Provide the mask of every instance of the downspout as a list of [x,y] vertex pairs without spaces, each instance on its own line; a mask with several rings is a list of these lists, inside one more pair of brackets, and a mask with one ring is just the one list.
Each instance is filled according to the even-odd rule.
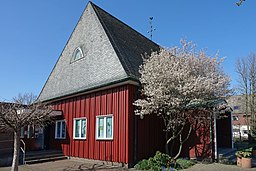
[[215,160],[218,160],[218,152],[217,149],[218,151],[217,146],[217,129],[216,116],[216,112],[212,113],[214,114],[214,139],[215,153]]
[[[230,123],[231,127],[231,147],[233,150],[234,146],[234,142],[233,135],[233,131],[232,118],[232,112],[230,112],[230,121],[231,125]],[[239,130],[240,132],[240,129]],[[249,130],[248,131],[249,133]]]
[[134,164],[137,163],[138,159],[138,116],[135,116],[134,119]]
[[[134,154],[134,160],[133,162],[134,164],[137,163],[138,159],[138,116],[134,114],[134,138],[133,136],[134,140],[134,152],[133,150]],[[139,90],[137,86],[135,89],[135,94],[134,101],[138,99],[138,96]]]
[[212,114],[210,111],[210,151],[212,160],[213,162],[213,152],[212,139]]

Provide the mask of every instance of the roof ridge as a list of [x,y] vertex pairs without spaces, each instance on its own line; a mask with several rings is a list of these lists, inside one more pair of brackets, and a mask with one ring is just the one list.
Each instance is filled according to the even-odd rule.
[[107,14],[110,15],[110,16],[124,25],[134,31],[141,36],[145,38],[149,41],[153,43],[158,46],[160,46],[158,44],[151,40],[147,37],[130,26],[122,21],[116,17],[109,13],[105,10],[100,7],[94,3],[90,1],[88,2],[91,3],[93,7],[95,7],[103,11]]

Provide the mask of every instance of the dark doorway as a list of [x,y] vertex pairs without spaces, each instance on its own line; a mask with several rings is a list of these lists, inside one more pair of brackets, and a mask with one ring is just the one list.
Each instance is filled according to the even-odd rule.
[[217,147],[220,148],[232,148],[232,131],[231,118],[231,114],[226,112],[225,117],[216,120],[217,126]]
[[50,149],[50,125],[49,125],[45,127],[44,132],[44,149],[46,150]]

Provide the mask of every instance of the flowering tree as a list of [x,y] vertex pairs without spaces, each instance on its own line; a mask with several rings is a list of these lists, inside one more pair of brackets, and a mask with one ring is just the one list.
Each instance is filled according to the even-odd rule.
[[[177,158],[181,151],[183,143],[188,139],[192,129],[192,124],[196,118],[193,113],[197,110],[208,110],[206,102],[211,100],[224,99],[230,92],[229,86],[230,80],[228,76],[222,71],[221,66],[223,59],[218,60],[218,55],[211,58],[206,54],[204,50],[196,51],[195,45],[182,39],[181,43],[183,47],[176,47],[169,49],[162,49],[158,52],[154,52],[149,56],[145,56],[143,65],[140,68],[140,72],[141,76],[140,81],[142,85],[141,91],[142,95],[141,98],[135,101],[134,105],[137,106],[136,114],[142,116],[150,114],[155,114],[162,118],[165,126],[166,138],[166,152],[169,153],[169,143],[177,139],[180,141],[180,148],[178,154],[174,157]],[[185,131],[187,131],[187,136],[183,137]],[[172,148],[170,153],[172,156]]]
[[32,94],[25,94],[21,95],[21,94],[14,98],[14,102],[12,103],[5,103],[1,102],[0,105],[0,129],[6,132],[9,132],[14,133],[14,149],[12,167],[11,171],[18,171],[18,166],[20,147],[20,136],[21,128],[26,126],[31,125],[42,127],[50,123],[51,119],[50,112],[51,114],[52,110],[51,107],[46,105],[47,104],[38,103],[40,102],[35,103],[36,97]]

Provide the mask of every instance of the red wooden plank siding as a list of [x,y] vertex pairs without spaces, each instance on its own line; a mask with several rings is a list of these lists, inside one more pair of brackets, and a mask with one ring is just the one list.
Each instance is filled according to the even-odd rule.
[[[60,101],[53,104],[54,108],[63,111],[63,116],[67,124],[67,129],[66,140],[56,140],[52,134],[51,140],[56,146],[61,145],[65,155],[69,156],[94,159],[99,160],[104,160],[116,162],[131,163],[133,162],[134,140],[134,110],[133,105],[135,90],[136,90],[135,86],[128,85],[118,87],[81,96]],[[113,117],[113,140],[96,140],[96,116],[101,115],[107,115],[112,113]],[[73,118],[86,117],[87,121],[86,138],[85,140],[81,140],[73,139]]]
[[90,107],[89,105],[90,111],[90,118],[89,116],[90,123],[90,127],[87,128],[88,132],[90,132],[91,137],[88,137],[90,142],[89,147],[89,157],[90,159],[94,159],[94,156],[95,136],[96,138],[95,133],[96,128],[95,123],[96,121],[94,113],[95,113],[95,94],[94,94],[92,95],[90,96],[92,97],[89,97],[91,101],[90,102]]
[[[119,135],[118,137],[120,141],[119,144],[119,162],[125,162],[125,122],[124,124],[125,117],[123,112],[124,112],[124,87],[121,87],[119,93],[120,100],[118,105],[119,105],[120,109],[119,107],[119,114],[118,112],[119,118]],[[123,102],[123,103],[120,103],[120,101]]]
[[[80,107],[78,112],[80,113],[80,117],[85,117],[84,110],[85,103],[84,98],[84,96],[81,96],[79,102],[80,102],[79,105]],[[85,141],[87,140],[80,140],[79,145],[79,154],[78,156],[83,158],[84,156],[84,151]]]
[[[79,108],[79,102],[78,98],[75,98],[74,101],[74,106],[75,104],[74,109],[74,115],[75,117],[73,118],[78,118],[80,117],[79,112],[81,112]],[[74,140],[74,155],[75,157],[79,157],[79,140]],[[72,127],[74,132],[74,121],[72,121],[73,123]]]
[[[153,115],[146,116],[142,119],[134,115],[134,108],[133,104],[137,90],[137,87],[132,85],[127,85],[97,92],[81,96],[60,101],[53,104],[54,109],[61,110],[63,111],[63,116],[67,124],[67,131],[66,140],[55,140],[54,135],[55,125],[50,133],[51,135],[51,148],[61,148],[66,156],[70,156],[100,160],[104,160],[116,162],[132,163],[134,158],[134,138],[135,126],[134,122],[135,118],[138,119],[137,132],[137,155],[139,160],[153,156],[156,150],[164,151],[165,139],[163,129],[164,129],[162,121],[157,116]],[[96,140],[96,116],[101,115],[107,115],[112,113],[114,122],[113,131],[114,136],[113,140]],[[209,128],[205,128],[199,130],[206,133],[204,139],[200,137],[199,132],[194,132],[194,139],[192,135],[188,141],[190,146],[186,147],[184,143],[184,149],[189,149],[186,151],[190,151],[190,157],[199,153],[205,153],[209,156]],[[73,118],[87,117],[86,140],[73,140]],[[194,142],[194,146],[191,147],[191,142]],[[204,145],[204,149],[202,150],[202,145]]]
[[[112,93],[113,93],[113,103],[112,105],[114,117],[114,135],[119,135],[119,131],[118,126],[115,125],[118,125],[119,121],[119,117],[118,112],[119,108],[118,103],[119,99],[118,98],[118,89],[115,88]],[[119,139],[114,139],[113,144],[112,152],[113,156],[113,161],[114,161],[118,162],[119,160],[119,149],[118,147],[119,143]]]
[[[107,98],[106,105],[106,113],[109,114],[113,113],[112,108],[112,90],[108,90],[107,93],[107,95],[106,100]],[[112,147],[113,141],[107,141],[106,144],[106,158],[105,160],[110,161],[114,160],[112,158],[113,155],[112,154]],[[114,119],[116,118],[113,115]]]
[[[99,93],[97,93],[96,96],[95,111],[95,112],[94,116],[91,117],[94,117],[99,115],[103,115],[99,112],[101,112],[100,110],[101,106],[100,99],[101,94]],[[100,146],[100,141],[98,140],[95,141],[94,152],[94,159],[95,159],[99,160],[100,158],[100,149],[101,151]],[[95,126],[95,131],[96,129],[96,124]]]
[[133,103],[134,101],[136,91],[136,87],[134,86],[128,85],[129,95],[128,93],[127,103],[126,103],[128,111],[127,110],[128,116],[127,114],[128,125],[127,123],[128,128],[127,130],[128,132],[127,137],[127,141],[126,143],[128,148],[127,149],[127,163],[132,163],[134,158],[134,124],[135,120],[134,107]]

